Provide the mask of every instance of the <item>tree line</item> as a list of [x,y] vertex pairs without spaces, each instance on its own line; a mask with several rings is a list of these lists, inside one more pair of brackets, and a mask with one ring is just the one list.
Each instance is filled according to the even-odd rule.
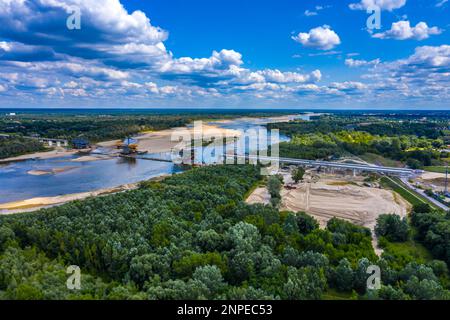
[[3,137],[5,138],[0,137],[0,159],[2,159],[17,156],[24,154],[37,152],[41,151],[45,151],[46,149],[43,144],[36,140],[32,139],[25,138],[17,136],[12,137]]
[[[142,183],[139,189],[122,193],[72,202],[65,205],[20,215],[0,216],[0,298],[5,299],[320,299],[335,290],[354,298],[369,299],[429,299],[448,298],[448,292],[431,267],[409,261],[403,270],[395,270],[393,260],[375,255],[370,229],[332,218],[323,230],[314,218],[304,213],[281,212],[273,205],[247,205],[243,195],[262,180],[257,166],[237,166],[213,166],[198,168],[167,178],[163,181]],[[82,271],[82,290],[75,292],[65,289],[65,266],[78,265]],[[383,288],[375,292],[367,289],[367,267],[372,264],[378,264],[382,270]]]

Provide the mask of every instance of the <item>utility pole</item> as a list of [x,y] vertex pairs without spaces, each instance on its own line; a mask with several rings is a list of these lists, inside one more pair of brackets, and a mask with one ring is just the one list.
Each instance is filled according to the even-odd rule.
[[447,162],[446,171],[445,186],[444,194],[447,195],[448,195],[448,164]]

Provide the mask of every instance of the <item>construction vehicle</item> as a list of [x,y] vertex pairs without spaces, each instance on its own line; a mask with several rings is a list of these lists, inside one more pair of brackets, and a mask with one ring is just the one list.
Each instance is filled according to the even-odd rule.
[[139,152],[137,143],[134,143],[134,140],[129,137],[127,137],[125,142],[123,143],[117,143],[116,146],[117,148],[122,149],[121,154],[126,155],[130,155],[141,154],[145,152]]
[[137,144],[132,144],[126,145],[126,144],[122,146],[122,151],[121,153],[126,155],[137,154],[138,152],[137,148],[138,148]]

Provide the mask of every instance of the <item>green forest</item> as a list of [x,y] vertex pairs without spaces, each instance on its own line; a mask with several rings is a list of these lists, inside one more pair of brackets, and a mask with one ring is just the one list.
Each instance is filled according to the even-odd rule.
[[152,116],[122,115],[99,115],[86,117],[81,115],[65,116],[47,114],[43,115],[24,114],[19,116],[0,118],[0,132],[22,136],[39,136],[48,138],[71,139],[81,136],[93,142],[97,142],[107,140],[119,139],[148,130],[160,130],[180,126],[184,126],[194,119],[187,116],[164,116],[156,115]]
[[269,124],[269,129],[278,129],[283,133],[291,137],[291,141],[280,143],[280,155],[286,157],[308,159],[332,159],[344,156],[359,156],[371,162],[375,159],[382,162],[377,164],[392,166],[392,162],[386,159],[395,160],[412,168],[417,169],[429,166],[442,166],[449,157],[448,152],[441,152],[440,148],[444,148],[447,141],[446,131],[438,129],[444,126],[448,126],[448,123],[393,122],[378,120],[374,121],[369,118],[358,119],[361,123],[355,124],[355,119],[346,119],[331,117],[326,117],[316,121],[310,121]]
[[284,113],[262,112],[251,113],[247,112],[219,113],[194,113],[164,114],[128,113],[124,112],[108,114],[106,110],[105,113],[91,113],[87,116],[80,113],[68,114],[49,113],[41,114],[25,113],[12,116],[0,116],[0,133],[28,136],[35,135],[48,138],[70,139],[81,136],[93,142],[117,139],[121,139],[138,133],[144,131],[162,130],[177,127],[182,127],[196,120],[210,121],[220,119],[233,119],[239,117],[251,115],[255,117],[264,116],[282,115]]
[[[0,137],[0,159],[46,150],[42,144],[32,139],[27,139],[23,137],[40,137],[58,139],[66,139],[70,142],[73,138],[82,137],[92,143],[125,138],[146,131],[155,131],[178,127],[183,127],[197,120],[209,121],[219,119],[230,119],[250,114],[244,112],[240,113],[236,112],[231,114],[209,113],[190,113],[161,115],[163,114],[134,114],[130,113],[94,114],[85,115],[78,113],[61,115],[57,113],[53,114],[49,112],[44,114],[25,113],[12,116],[0,115],[0,133],[10,136]],[[272,112],[252,113],[252,116],[267,116],[276,115]]]
[[[384,239],[385,251],[380,259],[374,252],[370,230],[335,218],[330,220],[325,229],[320,229],[317,221],[304,213],[280,212],[272,205],[249,205],[244,202],[244,194],[263,181],[256,166],[244,165],[240,166],[213,166],[198,168],[157,181],[143,182],[137,190],[68,203],[62,206],[19,215],[0,216],[0,299],[343,299],[450,299],[448,275],[449,251],[448,217],[425,206],[414,208],[411,224],[391,217],[383,218],[378,222],[377,232]],[[413,239],[421,241],[429,248],[433,257],[422,259],[398,249],[393,245]],[[66,268],[71,265],[78,265],[82,271],[81,291],[66,289]],[[381,269],[382,286],[380,290],[367,290],[367,266],[377,264]],[[390,237],[399,227],[403,234],[401,238]]]
[[43,144],[38,141],[33,139],[29,139],[21,137],[11,137],[5,138],[0,137],[0,159],[17,156],[19,155],[47,150],[43,145]]

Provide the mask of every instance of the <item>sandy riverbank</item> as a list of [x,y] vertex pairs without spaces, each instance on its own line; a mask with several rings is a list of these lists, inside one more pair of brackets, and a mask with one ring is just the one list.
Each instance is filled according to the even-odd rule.
[[[29,212],[38,211],[36,210],[62,205],[69,202],[77,200],[82,200],[91,197],[106,195],[136,189],[140,183],[137,183],[126,184],[117,187],[107,188],[86,192],[50,197],[39,197],[18,201],[0,204],[0,214],[11,214]],[[171,175],[167,174],[159,176],[148,180],[159,181]]]
[[[136,137],[139,150],[151,153],[159,153],[170,152],[179,142],[175,140],[177,132],[186,132],[186,129],[192,135],[195,129],[191,127],[179,127],[158,131],[142,133]],[[220,120],[214,121],[203,121],[202,131],[205,139],[213,137],[222,136],[225,138],[240,136],[239,131],[230,129],[221,128],[216,125],[211,125],[208,123],[230,123],[233,121],[258,121],[262,124],[280,122],[287,122],[292,120],[299,115],[284,115],[286,116],[264,117],[243,117],[235,119]],[[4,163],[27,160],[34,159],[48,159],[73,155],[79,152],[88,152],[91,150],[67,150],[63,148],[57,148],[57,149],[45,152],[40,152],[4,159],[0,159],[0,164]],[[111,140],[97,143],[96,147],[113,148],[123,140]],[[81,157],[74,161],[84,162],[102,160],[97,156],[90,158],[90,156]]]
[[27,172],[30,175],[39,176],[43,175],[47,175],[52,174],[52,171],[48,170],[50,171],[40,170],[31,170]]
[[29,175],[33,175],[37,176],[54,174],[66,172],[70,170],[78,168],[75,166],[66,166],[64,167],[60,167],[47,170],[31,170],[27,172]]
[[[193,138],[194,131],[194,127],[178,127],[180,128],[175,128],[152,132],[144,133],[135,137],[138,146],[138,150],[150,153],[158,153],[171,152],[180,142],[176,139],[188,133]],[[240,136],[240,132],[236,130],[226,129],[213,125],[209,125],[204,122],[202,128],[203,135],[204,139],[220,136],[225,138],[228,137]],[[121,140],[104,141],[96,145],[100,147],[113,148],[117,145],[116,144],[121,142]]]
[[[35,198],[14,202],[4,204],[0,204],[0,213],[5,214],[31,211],[50,206],[59,205],[70,201],[83,199],[88,197],[117,192],[129,189],[129,185],[114,188],[104,189],[88,192],[51,197],[45,197]],[[195,127],[181,127],[164,130],[144,133],[136,137],[139,150],[151,153],[157,153],[170,152],[174,147],[180,143],[177,138],[187,133],[193,136]],[[81,150],[64,150],[58,149],[52,151],[30,154],[18,157],[0,160],[0,162],[8,162],[32,159],[47,159],[77,154]],[[203,122],[202,130],[204,139],[207,140],[213,137],[240,137],[240,131],[236,130],[221,128],[216,125],[211,125],[207,122]],[[108,155],[89,154],[72,160],[74,162],[86,162],[110,159]],[[235,120],[251,120],[260,119],[265,122],[279,122],[292,120],[292,116],[280,116],[282,117],[260,118],[240,118]],[[58,173],[67,169],[62,168],[57,168],[49,170],[30,170],[27,174],[36,175],[44,175]],[[117,152],[115,148],[116,144],[122,140],[114,140],[97,143],[97,147],[111,148],[111,155]]]
[[9,214],[16,213],[29,212],[44,208],[63,204],[72,201],[85,199],[89,197],[93,197],[103,195],[129,190],[136,188],[137,184],[127,184],[119,187],[103,189],[90,192],[86,192],[52,197],[38,197],[25,200],[7,203],[3,204],[0,204],[0,214]]
[[76,154],[79,150],[74,150],[56,149],[58,150],[53,150],[44,152],[40,152],[14,157],[4,159],[0,159],[0,163],[5,163],[19,161],[23,161],[33,159],[48,159],[60,157],[69,156]]
[[[284,116],[262,117],[243,117],[236,119],[227,119],[212,121],[211,122],[215,124],[217,123],[226,124],[231,123],[236,120],[241,121],[246,121],[259,123],[263,124],[270,123],[275,123],[288,122],[294,120],[300,115],[284,115]],[[316,114],[304,114],[304,116],[314,115],[318,115]]]
[[111,159],[111,157],[103,155],[91,155],[87,156],[82,156],[78,158],[71,160],[73,162],[88,162],[106,160]]

